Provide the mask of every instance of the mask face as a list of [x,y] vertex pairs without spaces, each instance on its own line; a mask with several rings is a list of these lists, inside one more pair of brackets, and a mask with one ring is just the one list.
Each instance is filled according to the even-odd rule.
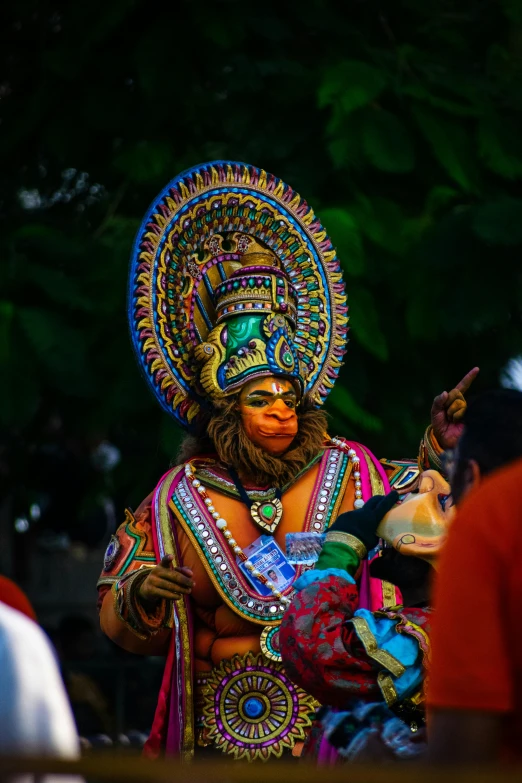
[[422,558],[434,565],[444,544],[449,526],[454,516],[455,512],[449,484],[437,471],[429,470],[421,475],[418,492],[407,495],[401,504],[395,506],[382,520],[376,534],[402,554]]
[[244,429],[250,440],[257,446],[274,456],[283,454],[291,445],[298,431],[298,422],[296,410],[298,402],[297,394],[291,381],[269,376],[246,383],[240,392],[239,403],[239,408]]

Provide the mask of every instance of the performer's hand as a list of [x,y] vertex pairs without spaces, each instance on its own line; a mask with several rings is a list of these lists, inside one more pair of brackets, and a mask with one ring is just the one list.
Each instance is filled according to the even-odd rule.
[[441,448],[448,449],[455,447],[462,433],[463,426],[462,421],[467,405],[464,395],[469,388],[479,372],[479,368],[475,367],[467,373],[457,386],[449,392],[444,391],[434,399],[431,411],[431,422],[434,434]]
[[351,534],[360,540],[369,552],[378,542],[376,531],[382,519],[399,500],[399,493],[394,490],[385,496],[377,495],[369,499],[362,508],[339,515],[328,531],[339,531]]
[[192,570],[187,567],[172,567],[172,555],[165,555],[162,560],[161,563],[150,570],[147,576],[142,582],[137,593],[144,603],[154,604],[163,599],[177,600],[184,594],[190,594],[195,584],[192,578]]

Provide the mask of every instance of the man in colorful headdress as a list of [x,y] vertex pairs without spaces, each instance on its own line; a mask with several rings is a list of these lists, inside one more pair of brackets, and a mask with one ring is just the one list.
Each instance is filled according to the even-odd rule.
[[[387,494],[391,481],[403,491],[416,482],[420,471],[416,463],[379,463],[364,446],[328,436],[322,406],[338,374],[346,344],[347,308],[340,268],[331,242],[306,202],[280,180],[255,167],[234,163],[215,162],[192,169],[172,181],[152,206],[137,236],[131,267],[129,305],[133,343],[143,371],[161,405],[190,433],[177,466],[168,472],[134,514],[127,510],[126,519],[110,542],[99,582],[101,627],[115,642],[135,653],[168,655],[148,752],[151,757],[166,752],[190,759],[195,746],[213,746],[236,758],[265,760],[291,750],[305,738],[316,702],[285,675],[278,646],[278,628],[303,565],[294,569],[285,556],[286,533],[325,531],[340,512],[362,507],[371,496]],[[458,388],[440,400],[421,449],[421,462],[438,460],[439,441],[450,434],[465,404]],[[364,603],[375,608],[398,603],[394,586],[372,578],[364,571]]]

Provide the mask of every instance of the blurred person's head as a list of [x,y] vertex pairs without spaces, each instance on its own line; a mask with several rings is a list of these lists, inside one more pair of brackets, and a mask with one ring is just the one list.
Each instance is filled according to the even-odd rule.
[[381,557],[372,562],[371,575],[396,584],[405,593],[421,591],[426,599],[431,572],[446,539],[447,532],[455,512],[454,505],[459,502],[488,474],[522,457],[522,392],[514,390],[497,390],[481,394],[469,403],[463,420],[464,428],[456,449],[447,455],[447,467],[450,484],[436,471],[426,471],[421,476],[418,489],[406,497],[386,515],[379,526],[378,533],[388,544]]
[[7,577],[0,575],[0,602],[4,603],[9,606],[24,614],[33,621],[37,620],[36,614],[30,600],[17,584]]
[[464,428],[456,448],[452,454],[448,454],[448,470],[454,502],[459,504],[471,489],[479,484],[483,477],[495,470],[506,465],[522,456],[522,392],[511,389],[502,389],[483,393],[470,401],[463,420]]

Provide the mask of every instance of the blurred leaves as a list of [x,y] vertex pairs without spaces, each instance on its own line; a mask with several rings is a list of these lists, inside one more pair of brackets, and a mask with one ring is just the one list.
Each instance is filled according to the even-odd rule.
[[522,123],[517,124],[509,117],[499,115],[495,113],[490,113],[479,121],[477,132],[478,140],[478,153],[490,170],[507,179],[514,180],[522,177]]
[[159,141],[142,140],[128,147],[116,156],[114,160],[114,165],[117,170],[130,177],[134,182],[145,183],[160,179],[163,173],[170,170],[172,159],[172,153],[169,145]]
[[347,210],[339,208],[322,209],[321,219],[328,228],[332,240],[336,248],[345,272],[348,276],[360,276],[364,271],[365,265],[362,239],[355,219]]
[[478,172],[473,158],[471,141],[461,121],[454,121],[449,119],[423,107],[417,106],[412,111],[424,136],[431,146],[433,153],[452,179],[458,183],[464,191],[477,192],[478,186]]
[[514,246],[522,243],[522,200],[507,197],[493,201],[488,202],[476,208],[474,215],[473,228],[479,237],[492,244]]
[[128,258],[142,215],[161,188],[181,170],[211,158],[244,160],[272,171],[296,188],[317,211],[337,249],[349,293],[351,339],[344,368],[329,401],[338,433],[365,442],[378,454],[413,456],[428,417],[431,397],[459,379],[472,363],[483,368],[477,385],[495,385],[502,364],[521,350],[522,245],[522,72],[520,49],[522,15],[517,0],[478,4],[470,0],[422,3],[406,0],[381,5],[310,0],[287,4],[266,0],[261,11],[245,10],[238,0],[196,4],[182,0],[158,16],[141,0],[64,4],[55,10],[30,0],[6,10],[4,53],[7,66],[0,88],[3,116],[0,255],[2,266],[0,305],[0,423],[30,435],[38,417],[54,405],[85,438],[101,430],[122,448],[124,458],[118,474],[119,487],[135,502],[153,485],[178,448],[180,434],[149,395],[130,350],[125,311]]
[[388,348],[384,330],[380,327],[378,308],[377,303],[371,291],[361,285],[351,285],[349,299],[351,320],[357,327],[354,333],[354,338],[359,341],[364,348],[380,360],[385,361],[388,357]]
[[340,385],[336,385],[331,393],[329,400],[329,407],[337,418],[342,422],[342,426],[346,428],[346,420],[371,432],[380,432],[383,427],[382,421],[377,417],[360,406],[355,400],[351,393],[344,387]]
[[363,132],[363,147],[369,161],[377,168],[387,172],[406,172],[411,171],[414,165],[415,157],[413,146],[406,126],[393,114],[383,109],[366,113],[366,121]]
[[320,109],[332,104],[339,104],[343,111],[347,113],[367,104],[378,96],[385,87],[387,78],[384,72],[362,61],[345,61],[327,69],[318,92],[318,100]]

